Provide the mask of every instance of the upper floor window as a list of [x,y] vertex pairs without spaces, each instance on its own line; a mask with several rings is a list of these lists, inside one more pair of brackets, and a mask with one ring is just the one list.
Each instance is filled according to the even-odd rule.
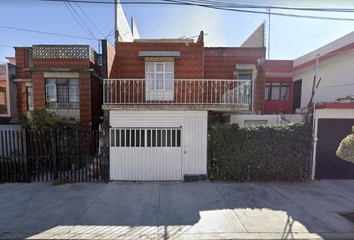
[[174,62],[146,62],[145,65],[146,93],[145,91],[146,97],[146,101],[173,101],[174,97]]
[[266,82],[265,87],[265,100],[289,101],[290,91],[290,83],[286,82]]
[[47,106],[53,109],[79,109],[79,79],[46,79],[46,100]]

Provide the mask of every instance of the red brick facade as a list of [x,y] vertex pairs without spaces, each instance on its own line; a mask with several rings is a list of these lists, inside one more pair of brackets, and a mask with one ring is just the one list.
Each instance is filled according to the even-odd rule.
[[[27,56],[27,48],[16,48],[16,69],[17,79],[32,81],[33,91],[34,108],[45,108],[46,103],[45,96],[45,81],[44,72],[54,73],[59,73],[65,72],[72,73],[79,73],[80,109],[80,119],[82,122],[81,129],[85,130],[92,129],[98,129],[98,125],[100,122],[102,99],[102,90],[101,67],[95,64],[86,58],[33,58],[33,67],[28,67]],[[17,82],[18,113],[27,115],[27,107],[26,82]],[[30,69],[26,71],[23,69]],[[56,72],[55,69],[59,70]]]
[[[139,57],[139,51],[180,51],[180,58],[175,58],[174,65],[175,79],[203,79],[203,43],[191,43],[157,42],[138,42],[126,43],[118,42],[116,45],[116,56],[111,77],[112,78],[138,78],[142,79],[145,78],[145,59]],[[118,73],[114,74],[116,70]]]
[[261,113],[263,108],[264,90],[264,69],[261,64],[262,58],[264,59],[265,53],[265,48],[218,48],[204,48],[204,79],[237,79],[237,73],[252,73],[252,70],[239,70],[234,67],[238,64],[252,65],[256,67],[256,77],[254,83],[254,94],[253,98],[254,102],[254,111],[257,113]]
[[[241,64],[245,64],[254,66],[256,75],[254,86],[254,110],[257,114],[262,112],[264,103],[264,67],[261,62],[264,62],[265,48],[205,48],[202,39],[196,43],[178,42],[157,41],[135,42],[131,42],[127,43],[121,42],[116,43],[116,54],[110,72],[109,78],[113,79],[117,78],[126,79],[145,79],[145,59],[139,56],[139,51],[180,51],[180,57],[174,59],[174,79],[237,79],[235,71],[242,72],[247,72],[247,70],[236,70],[234,65]],[[123,102],[133,102],[133,99],[119,99]],[[202,99],[196,98],[195,103],[206,101],[206,99]],[[195,92],[200,91],[196,88],[188,88],[189,91]],[[179,96],[175,96],[175,101],[178,101]],[[183,92],[186,86],[181,86]]]

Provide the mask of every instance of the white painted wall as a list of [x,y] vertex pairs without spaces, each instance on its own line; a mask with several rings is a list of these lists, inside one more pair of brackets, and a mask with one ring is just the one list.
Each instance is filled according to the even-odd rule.
[[315,118],[318,119],[354,119],[354,109],[317,109],[316,112]]
[[[316,92],[316,102],[334,102],[338,98],[342,98],[347,96],[354,95],[354,76],[353,72],[354,60],[354,55],[346,58],[341,58],[341,60],[328,62],[325,64],[320,64],[318,70],[318,81],[321,77],[322,79],[319,86]],[[315,72],[315,67],[313,67],[301,74],[293,76],[293,81],[302,79],[302,85],[301,108],[307,107],[310,100]]]
[[248,120],[265,120],[268,122],[265,124],[276,124],[280,123],[280,116],[278,115],[231,115],[230,118],[230,124],[238,123],[236,124],[244,125],[245,121]]
[[[182,129],[181,143],[181,147],[172,149],[157,148],[146,148],[137,149],[140,147],[120,149],[112,147],[110,148],[111,180],[140,180],[145,181],[168,180],[182,180],[185,174],[207,174],[207,121],[208,111],[160,111],[118,110],[110,110],[110,123],[111,129],[127,128],[131,129],[138,128],[151,128],[155,129],[172,128],[177,128]],[[181,174],[178,177],[175,170]],[[171,162],[166,165],[166,161]]]
[[317,54],[323,55],[329,53],[349,44],[353,43],[354,36],[354,32],[351,32],[345,36],[338,39],[328,44],[313,51],[294,60],[293,67],[295,67],[312,60],[315,59]]

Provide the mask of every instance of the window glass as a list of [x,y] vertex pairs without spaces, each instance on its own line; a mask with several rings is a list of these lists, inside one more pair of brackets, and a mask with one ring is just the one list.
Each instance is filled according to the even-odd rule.
[[46,79],[46,98],[47,104],[50,108],[57,109],[64,109],[71,108],[75,109],[79,108],[80,91],[79,84],[79,79]]
[[[171,80],[174,79],[174,62],[145,62],[145,78],[146,76],[145,86],[146,92],[145,97],[146,101],[173,101],[174,97],[173,90],[174,92],[174,81]],[[149,79],[155,79],[158,81],[152,81]]]
[[33,95],[33,87],[28,87],[26,88],[27,94],[27,111],[31,111],[34,110]]
[[239,74],[238,77],[238,79],[243,80],[251,80],[252,78],[252,74]]
[[156,71],[159,72],[164,71],[164,64],[162,63],[156,63]]
[[174,63],[168,62],[166,63],[165,64],[165,72],[172,73],[174,72]]
[[46,100],[49,102],[53,102],[57,100],[56,97],[56,85],[52,84],[47,84],[46,87]]
[[69,85],[69,101],[72,102],[79,102],[79,85]]
[[147,62],[146,65],[146,72],[154,72],[155,70],[155,64],[152,62]]
[[267,82],[265,85],[265,100],[288,101],[290,97],[290,83],[288,82]]
[[272,86],[271,93],[271,100],[279,100],[280,88],[279,86]]

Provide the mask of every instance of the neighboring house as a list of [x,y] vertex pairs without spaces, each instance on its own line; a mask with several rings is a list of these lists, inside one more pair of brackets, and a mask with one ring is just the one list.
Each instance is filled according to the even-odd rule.
[[3,127],[5,123],[6,124],[12,124],[16,123],[17,106],[16,95],[16,85],[13,81],[16,75],[16,71],[14,58],[6,58],[10,60],[10,63],[0,64],[0,123]]
[[265,114],[291,113],[295,113],[296,109],[309,107],[313,90],[316,61],[316,55],[319,54],[318,74],[317,79],[319,81],[316,93],[316,102],[321,103],[332,103],[339,99],[350,97],[354,99],[354,90],[352,68],[354,61],[354,32],[349,34],[322,47],[294,60],[266,60],[266,77],[265,100]]
[[83,130],[98,129],[102,112],[101,108],[102,102],[102,70],[99,61],[99,56],[89,45],[35,45],[32,47],[15,47],[16,57],[16,75],[18,107],[18,113],[27,115],[30,118],[30,112],[37,108],[46,108],[61,116],[72,117],[82,121],[81,128]]
[[109,50],[106,57],[108,79],[104,79],[104,99],[103,108],[105,117],[104,130],[109,138],[110,180],[137,180],[145,181],[168,180],[195,180],[207,178],[207,168],[208,130],[211,119],[224,113],[234,113],[243,111],[261,113],[263,101],[264,77],[264,70],[263,65],[265,53],[265,47],[217,48],[210,48],[204,47],[204,37],[202,31],[197,41],[190,39],[134,39],[128,42],[117,41],[115,45],[115,51]]
[[294,60],[287,61],[279,60],[274,60],[266,61],[265,113],[270,114],[293,113],[312,113],[313,100],[312,95],[314,88],[314,80],[316,64],[316,55],[319,55],[317,80],[316,97],[315,130],[318,140],[315,144],[316,151],[315,166],[315,177],[319,179],[354,179],[354,164],[345,161],[338,158],[335,153],[342,139],[351,133],[351,128],[354,124],[354,79],[353,75],[354,55],[354,32],[345,36]]

